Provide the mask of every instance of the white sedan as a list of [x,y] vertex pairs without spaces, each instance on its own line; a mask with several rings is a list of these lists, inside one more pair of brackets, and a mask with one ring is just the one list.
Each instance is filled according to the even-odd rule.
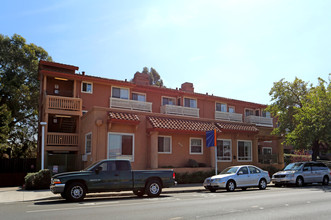
[[226,189],[231,192],[238,188],[245,190],[249,187],[259,187],[260,190],[266,189],[267,185],[270,181],[269,173],[255,166],[249,165],[243,165],[241,166],[235,166],[229,167],[225,169],[219,174],[205,179],[203,185],[205,188],[214,193],[217,189],[227,188]]

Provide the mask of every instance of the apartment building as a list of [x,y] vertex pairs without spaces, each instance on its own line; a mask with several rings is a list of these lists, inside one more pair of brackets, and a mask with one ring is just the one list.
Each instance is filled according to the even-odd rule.
[[[39,116],[40,122],[45,122],[44,137],[44,149],[42,153],[42,129],[39,129],[38,154],[44,156],[44,167],[59,172],[81,169],[99,160],[109,158],[123,158],[131,160],[134,169],[149,169],[174,168],[176,172],[189,172],[199,170],[215,169],[215,150],[217,150],[217,164],[219,171],[230,165],[245,164],[253,164],[259,166],[268,166],[283,167],[283,148],[281,138],[270,134],[276,123],[269,113],[264,111],[266,105],[193,92],[194,88],[192,83],[184,82],[180,88],[173,89],[149,85],[148,74],[136,73],[132,81],[122,81],[86,75],[78,72],[79,68],[75,66],[45,61],[40,61],[39,68],[40,90],[40,101]],[[207,130],[217,130],[217,147],[206,147],[206,134]],[[189,162],[195,161],[198,167],[189,168]]]

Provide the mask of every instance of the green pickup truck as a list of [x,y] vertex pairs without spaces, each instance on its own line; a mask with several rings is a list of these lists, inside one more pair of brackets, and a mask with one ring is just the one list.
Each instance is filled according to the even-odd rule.
[[129,160],[115,160],[109,159],[107,160],[102,160],[95,163],[81,171],[56,174],[51,179],[50,189],[54,194],[61,193],[61,196],[65,199],[73,202],[82,201],[85,197],[86,193],[122,191],[132,190],[135,195],[142,196],[146,193],[150,197],[155,197],[159,196],[163,188],[174,186],[176,184],[174,170],[131,170],[131,164]]

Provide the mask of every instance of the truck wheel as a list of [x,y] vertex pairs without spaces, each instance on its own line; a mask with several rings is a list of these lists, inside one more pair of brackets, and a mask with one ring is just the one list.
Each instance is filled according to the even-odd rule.
[[146,192],[149,197],[158,197],[160,194],[162,190],[162,185],[161,187],[160,181],[156,180],[150,180],[147,185],[146,188]]
[[65,195],[65,199],[72,202],[77,202],[81,201],[85,198],[86,194],[86,190],[84,184],[83,184],[79,182],[76,182],[72,183],[66,187]]
[[142,197],[144,194],[144,190],[133,190],[133,193],[139,197]]
[[62,192],[61,195],[62,198],[65,199],[66,199],[66,193]]

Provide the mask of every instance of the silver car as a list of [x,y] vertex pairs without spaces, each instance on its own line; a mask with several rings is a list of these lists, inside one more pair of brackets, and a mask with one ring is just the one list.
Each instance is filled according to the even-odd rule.
[[298,186],[302,186],[307,183],[321,183],[324,185],[328,185],[330,178],[330,171],[328,167],[324,164],[320,162],[295,162],[297,163],[292,163],[286,166],[283,171],[279,171],[272,176],[272,182],[277,186],[288,184],[295,184]]
[[244,165],[240,166],[235,166],[229,167],[225,169],[219,174],[205,179],[203,185],[205,188],[214,193],[218,189],[226,188],[226,190],[231,192],[238,188],[245,190],[249,187],[259,187],[261,190],[266,189],[268,183],[270,183],[270,178],[268,172],[261,169],[255,166],[249,165]]

